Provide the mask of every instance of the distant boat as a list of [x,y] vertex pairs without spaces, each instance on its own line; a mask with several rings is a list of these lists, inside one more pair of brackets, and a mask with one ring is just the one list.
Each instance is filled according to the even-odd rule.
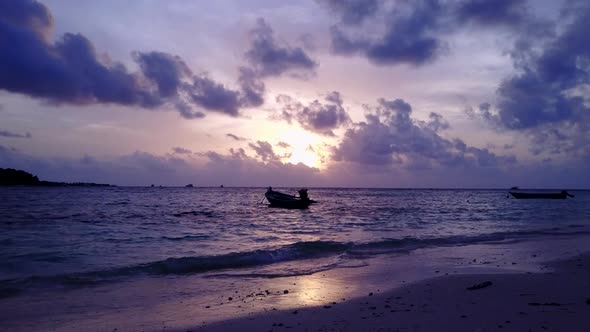
[[548,190],[523,190],[516,187],[512,187],[508,194],[512,195],[514,198],[521,199],[565,199],[568,197],[575,197],[571,194],[564,190],[559,191],[553,190],[554,191]]
[[264,197],[269,201],[271,207],[277,207],[293,209],[304,209],[309,207],[314,201],[309,199],[307,195],[307,189],[302,189],[298,191],[299,197],[287,194],[272,190],[272,187],[268,187]]
[[193,184],[189,184],[184,187],[188,188],[193,188],[194,187]]

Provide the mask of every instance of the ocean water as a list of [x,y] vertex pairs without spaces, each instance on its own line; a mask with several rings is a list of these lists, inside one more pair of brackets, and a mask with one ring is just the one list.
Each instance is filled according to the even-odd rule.
[[[562,235],[590,235],[590,191],[573,191],[575,198],[564,200],[519,200],[508,198],[504,190],[422,190],[314,188],[309,190],[310,197],[318,202],[306,210],[287,210],[269,207],[263,201],[264,188],[77,188],[9,187],[0,189],[0,298],[17,297],[26,290],[62,287],[86,287],[99,283],[174,275],[230,274],[260,278],[303,275],[355,264],[364,258],[394,253],[405,254],[421,248],[461,246],[482,243],[516,242]],[[276,188],[285,192],[294,192],[296,188]]]

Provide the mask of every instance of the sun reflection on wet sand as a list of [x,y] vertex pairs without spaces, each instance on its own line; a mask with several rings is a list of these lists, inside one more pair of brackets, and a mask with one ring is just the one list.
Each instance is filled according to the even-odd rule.
[[298,287],[296,301],[305,306],[323,305],[322,304],[338,300],[350,294],[356,287],[353,285],[345,285],[342,280],[330,278],[329,279],[316,275],[311,275],[307,276],[302,276],[297,284]]

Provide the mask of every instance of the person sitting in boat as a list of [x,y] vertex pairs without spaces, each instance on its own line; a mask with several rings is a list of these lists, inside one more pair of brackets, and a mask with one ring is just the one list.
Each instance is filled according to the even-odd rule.
[[301,189],[299,190],[298,191],[299,195],[302,200],[309,200],[308,194],[307,191],[309,190],[305,189]]
[[270,185],[267,189],[267,192],[272,192],[273,190],[271,186]]

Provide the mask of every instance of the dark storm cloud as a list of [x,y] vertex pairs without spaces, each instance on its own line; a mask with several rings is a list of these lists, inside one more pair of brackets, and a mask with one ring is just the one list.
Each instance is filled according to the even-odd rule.
[[372,16],[376,13],[379,8],[379,0],[315,0],[320,4],[325,6],[340,16],[341,22],[344,24],[350,24],[355,25]]
[[250,31],[251,43],[250,49],[245,53],[245,57],[257,75],[261,77],[275,76],[279,76],[287,72],[296,72],[300,71],[307,72],[313,72],[318,65],[302,48],[279,44],[274,37],[274,31],[262,18],[258,18],[256,26]]
[[261,105],[264,85],[250,77],[247,72],[242,73],[239,82],[244,91],[232,90],[202,74],[194,75],[180,57],[161,52],[133,52],[133,58],[140,67],[140,72],[129,72],[125,66],[97,53],[92,43],[84,35],[67,33],[53,43],[47,36],[54,26],[51,15],[45,6],[35,1],[1,1],[0,9],[0,89],[50,101],[55,104],[80,104],[107,103],[148,108],[172,105],[186,118],[202,118],[205,114],[192,108],[196,108],[237,116],[241,108]]
[[0,130],[0,137],[15,138],[32,138],[32,135],[29,133],[28,132],[24,134],[15,133],[8,131],[4,130]]
[[326,96],[324,103],[316,100],[307,105],[301,103],[286,95],[279,95],[276,100],[283,105],[281,112],[278,118],[283,119],[291,123],[295,119],[304,129],[324,135],[330,136],[334,136],[333,130],[343,126],[350,122],[350,118],[343,106],[342,98],[338,92],[332,92]]
[[246,139],[242,137],[240,137],[236,135],[231,133],[227,133],[226,136],[231,138],[237,141],[245,141]]
[[173,147],[172,149],[174,153],[179,154],[192,154],[192,152],[191,150],[180,147]]
[[516,47],[512,55],[515,67],[518,71],[515,75],[505,78],[499,86],[495,108],[488,104],[483,104],[477,112],[473,112],[494,125],[499,129],[523,132],[532,137],[535,146],[532,152],[539,153],[546,151],[552,153],[563,152],[590,156],[586,147],[590,145],[590,110],[588,106],[587,91],[590,80],[590,36],[590,4],[586,3],[585,7],[581,7],[569,16],[563,18],[565,24],[560,34],[549,41],[536,47]]
[[515,158],[498,156],[485,149],[468,146],[462,141],[458,139],[450,140],[439,135],[438,131],[448,127],[448,123],[438,114],[432,113],[428,122],[414,120],[411,116],[412,108],[408,103],[401,99],[391,100],[380,99],[379,106],[366,116],[366,122],[362,122],[347,130],[344,138],[334,150],[333,159],[337,161],[346,161],[364,165],[391,167],[395,166],[410,169],[430,169],[438,166],[449,167],[497,167],[516,162]]

